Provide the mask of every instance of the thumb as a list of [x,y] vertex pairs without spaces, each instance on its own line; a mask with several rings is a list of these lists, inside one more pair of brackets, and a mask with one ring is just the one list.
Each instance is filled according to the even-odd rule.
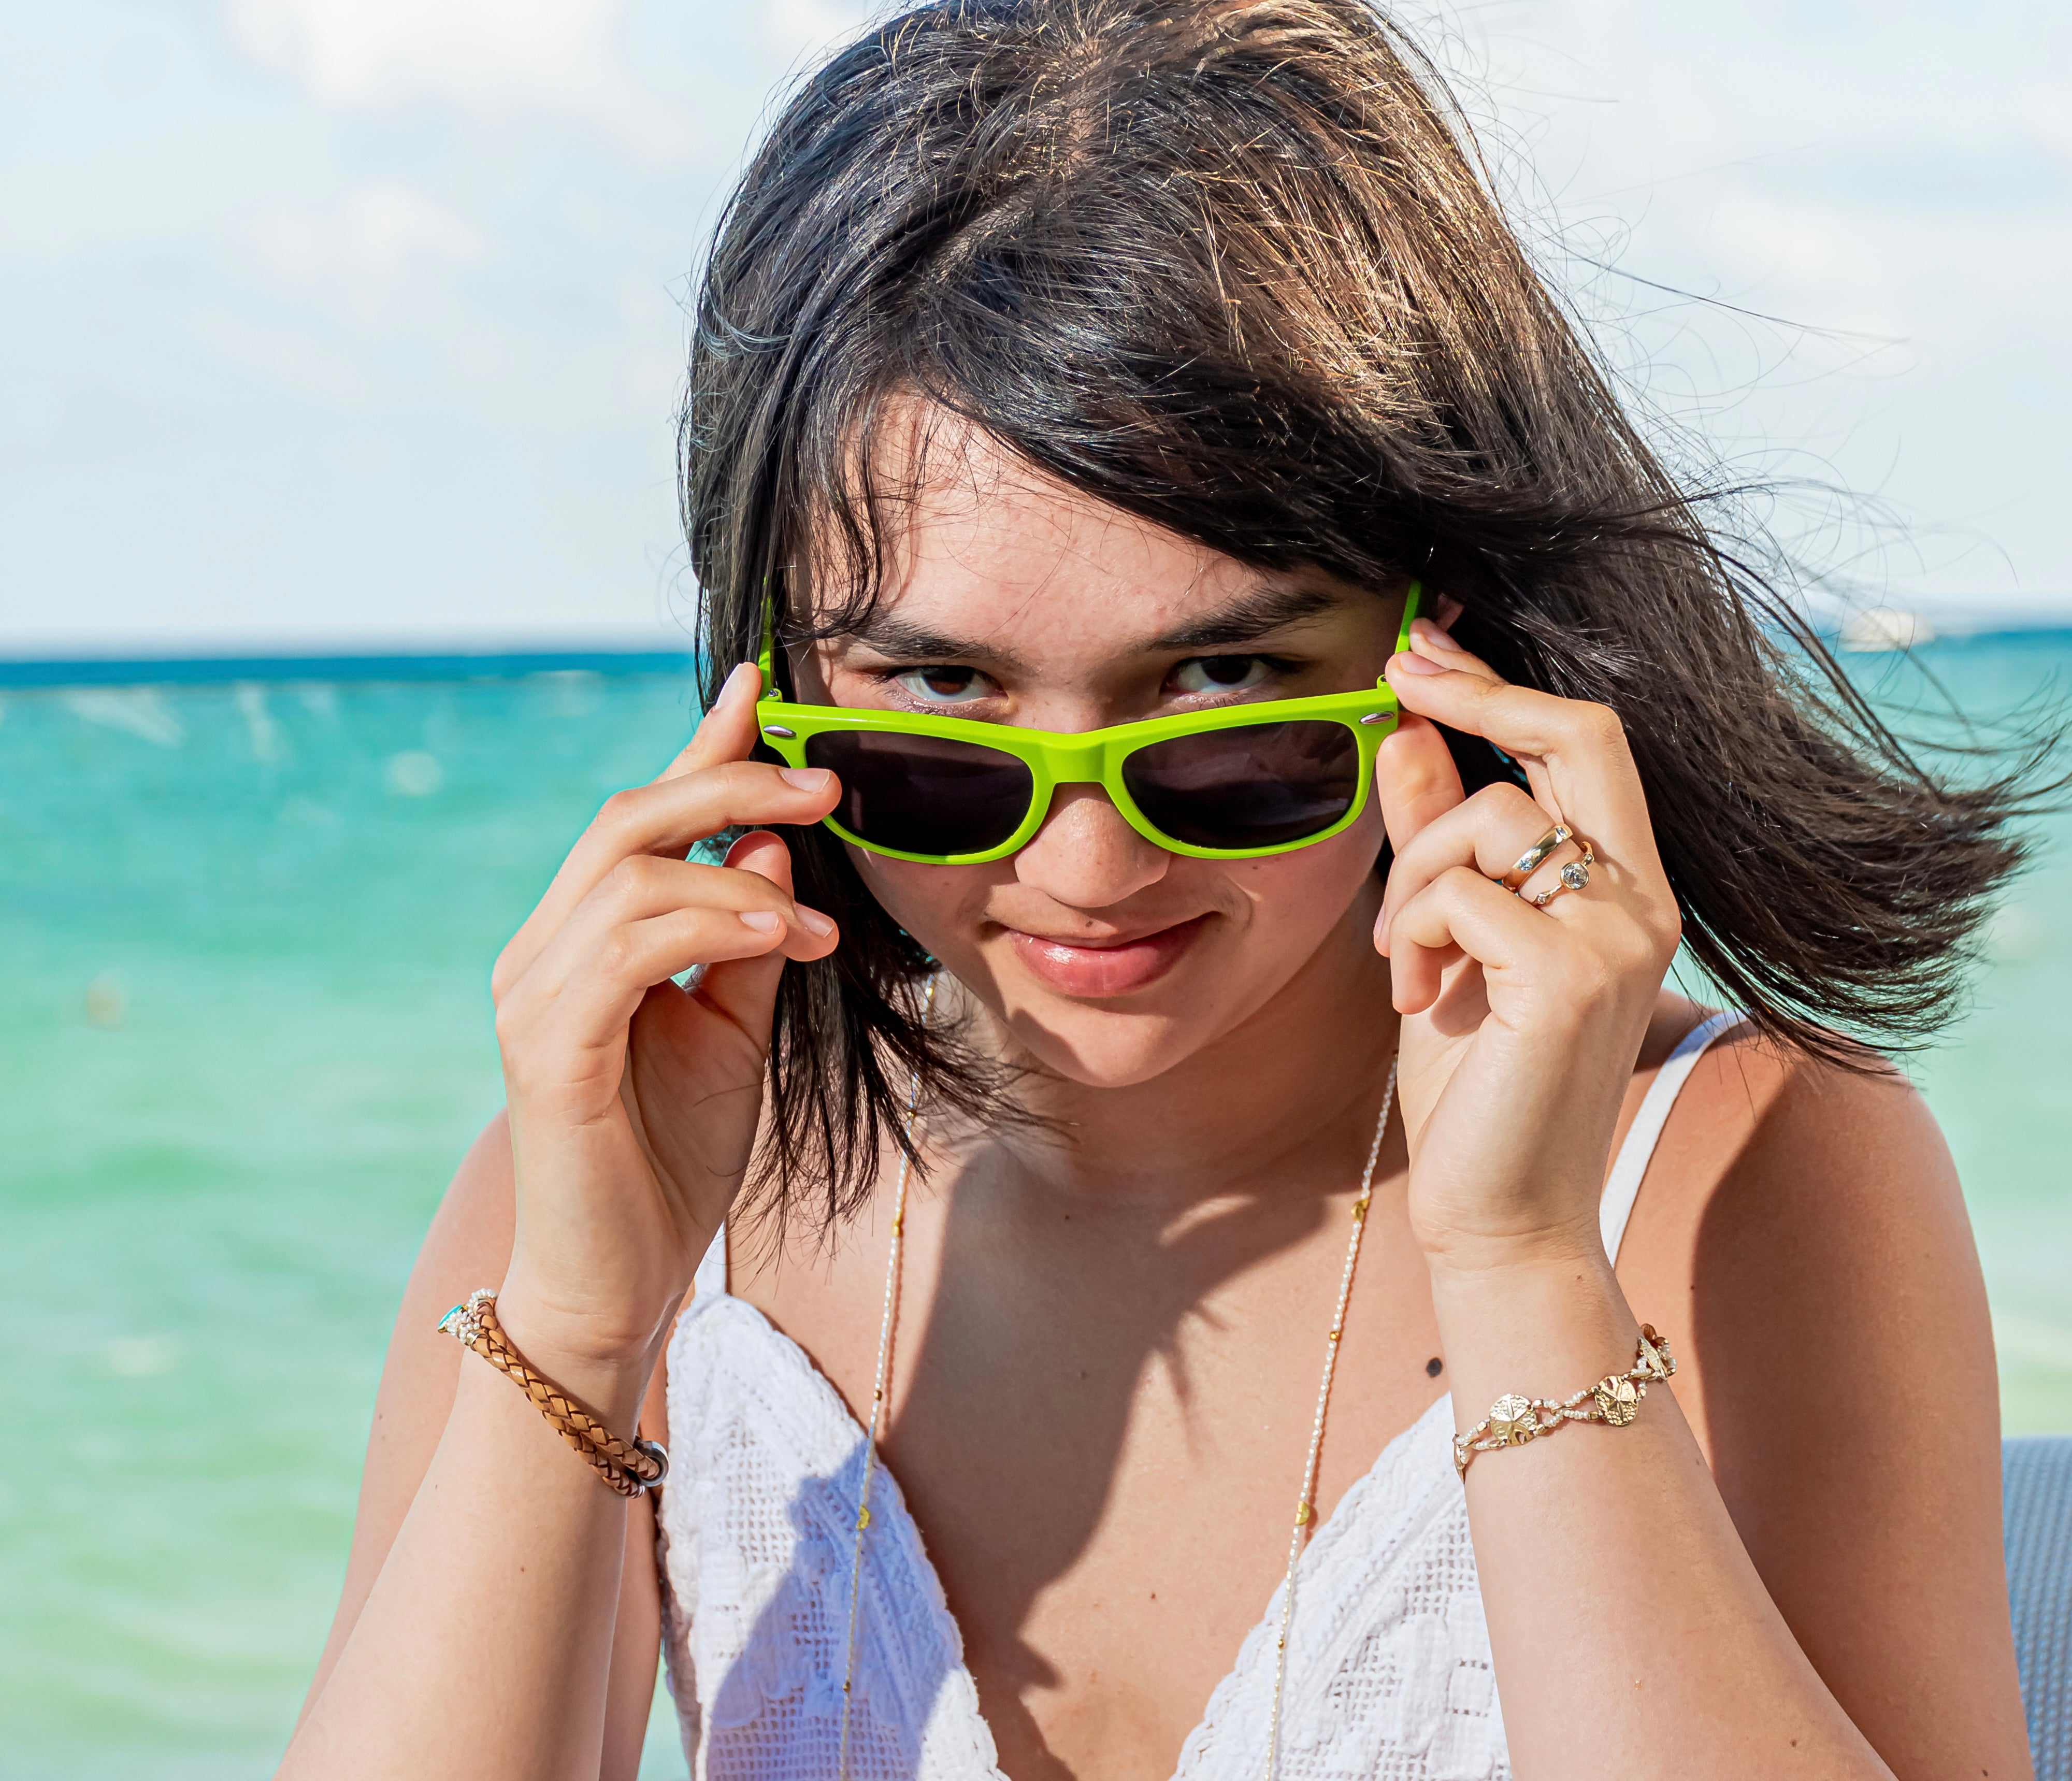
[[767,829],[751,831],[739,837],[731,845],[722,863],[726,868],[752,871],[763,876],[790,896],[793,891],[793,876],[788,848],[780,837]]
[[[717,962],[708,966],[698,985],[699,993],[719,1012],[767,1045],[770,1031],[777,986],[787,957],[818,958],[832,951],[840,936],[832,931],[823,940],[791,932],[781,948],[758,956]],[[763,876],[789,897],[794,894],[793,871],[788,849],[779,837],[766,830],[750,832],[733,843],[723,865]]]
[[1462,781],[1441,731],[1430,720],[1405,711],[1400,714],[1395,730],[1381,742],[1376,759],[1376,789],[1392,847],[1400,853],[1429,822],[1466,800]]

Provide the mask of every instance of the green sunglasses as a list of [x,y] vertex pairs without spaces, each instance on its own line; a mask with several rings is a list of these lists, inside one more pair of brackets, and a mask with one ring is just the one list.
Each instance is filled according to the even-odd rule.
[[[879,854],[922,863],[965,865],[997,861],[1026,845],[1043,821],[1059,786],[1098,784],[1133,828],[1162,849],[1200,858],[1247,858],[1285,853],[1326,840],[1347,829],[1364,809],[1379,742],[1396,728],[1398,701],[1385,682],[1351,693],[1240,704],[1073,734],[876,709],[800,705],[783,700],[775,685],[774,604],[766,601],[757,716],[762,738],[788,766],[831,769],[841,784],[841,800],[824,822],[845,840]],[[1396,648],[1407,650],[1421,586],[1409,586]]]

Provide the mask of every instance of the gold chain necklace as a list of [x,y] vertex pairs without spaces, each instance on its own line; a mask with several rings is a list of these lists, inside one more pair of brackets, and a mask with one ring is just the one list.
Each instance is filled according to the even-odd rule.
[[1272,1781],[1277,1767],[1278,1738],[1286,1664],[1287,1639],[1294,1599],[1297,1564],[1306,1529],[1314,1520],[1313,1495],[1319,1464],[1328,1405],[1350,1297],[1371,1203],[1372,1180],[1395,1097],[1398,1060],[1392,1057],[1382,1105],[1363,1170],[1360,1189],[1351,1207],[1352,1224],[1324,1359],[1301,1490],[1293,1522],[1283,1591],[1283,1606],[1276,1635],[1274,1675],[1264,1771],[1266,1781]]
[[[1301,1491],[1292,1526],[1278,1628],[1264,1767],[1265,1781],[1272,1781],[1277,1766],[1277,1744],[1297,1565],[1306,1531],[1315,1520],[1313,1500],[1336,1362],[1371,1202],[1372,1180],[1395,1098],[1397,1064],[1392,1058],[1381,1108],[1351,1212],[1352,1224],[1326,1346]],[[871,1523],[869,1500],[878,1459],[878,1443],[886,1396],[901,1273],[906,1195],[911,1172],[909,1152],[919,1088],[918,1071],[910,1085],[902,1130],[906,1138],[896,1177],[879,1339],[857,1510],[855,1520],[837,1781],[846,1781],[865,1534]],[[924,1026],[932,1009],[936,982],[931,978],[922,1011]]]

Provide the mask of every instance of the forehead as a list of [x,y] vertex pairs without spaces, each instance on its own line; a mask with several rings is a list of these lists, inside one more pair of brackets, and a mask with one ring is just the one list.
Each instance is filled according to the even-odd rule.
[[934,413],[913,415],[885,434],[874,453],[873,476],[898,497],[885,503],[884,573],[870,630],[889,620],[898,631],[982,640],[1021,657],[1124,648],[1253,597],[1301,583],[1330,590],[1328,579],[1268,573],[1105,503],[1046,475],[972,425]]

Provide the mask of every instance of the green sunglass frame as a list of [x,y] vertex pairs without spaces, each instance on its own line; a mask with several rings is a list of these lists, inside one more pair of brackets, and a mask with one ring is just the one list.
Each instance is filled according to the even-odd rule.
[[[774,603],[766,600],[758,668],[763,691],[755,707],[760,739],[790,767],[805,767],[807,743],[815,736],[838,731],[903,734],[963,742],[1012,756],[1029,768],[1033,781],[1028,811],[1011,835],[997,845],[971,853],[919,853],[894,849],[857,836],[830,815],[823,824],[845,841],[880,855],[923,864],[980,865],[1009,857],[1034,837],[1060,786],[1098,784],[1131,827],[1161,849],[1186,857],[1216,859],[1251,858],[1288,853],[1330,839],[1355,823],[1368,802],[1379,746],[1396,726],[1399,703],[1385,681],[1350,693],[1243,703],[1073,733],[864,707],[799,705],[783,699],[775,685]],[[1352,731],[1360,755],[1354,800],[1346,812],[1326,829],[1293,841],[1249,848],[1217,849],[1186,843],[1163,832],[1139,809],[1121,775],[1124,760],[1142,747],[1181,737],[1220,730],[1302,721],[1338,722]],[[1408,587],[1396,646],[1397,652],[1409,648],[1411,624],[1418,612],[1422,584],[1413,581]]]

